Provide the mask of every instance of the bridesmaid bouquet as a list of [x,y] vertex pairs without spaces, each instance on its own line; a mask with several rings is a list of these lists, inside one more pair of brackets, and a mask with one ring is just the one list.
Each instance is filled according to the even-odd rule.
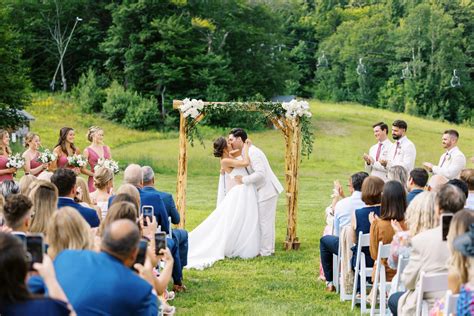
[[14,168],[19,169],[23,167],[25,163],[24,159],[23,159],[19,153],[15,154],[8,157],[8,163],[7,161],[6,167],[10,168]]
[[102,158],[100,158],[97,163],[94,169],[94,171],[97,171],[99,168],[104,167],[109,169],[115,174],[117,174],[119,171],[119,167],[117,162],[116,161]]
[[67,158],[69,166],[81,168],[87,165],[87,161],[82,155],[78,155],[74,154],[73,156],[68,156]]
[[45,164],[55,161],[57,158],[58,157],[47,149],[43,151],[45,152],[40,152],[40,153],[37,159],[38,162]]

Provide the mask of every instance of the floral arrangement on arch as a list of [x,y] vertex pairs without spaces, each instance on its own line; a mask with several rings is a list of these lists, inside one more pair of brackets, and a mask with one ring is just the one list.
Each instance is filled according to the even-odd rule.
[[295,121],[297,120],[301,127],[302,141],[302,155],[309,157],[312,151],[313,143],[313,134],[311,124],[311,119],[312,115],[308,101],[294,99],[289,102],[240,102],[212,103],[206,104],[201,100],[185,98],[179,109],[183,116],[187,121],[186,131],[188,140],[192,146],[195,135],[203,145],[202,137],[197,128],[198,118],[200,114],[213,113],[217,113],[229,115],[233,112],[252,111],[256,111],[264,113],[268,119],[286,120]]

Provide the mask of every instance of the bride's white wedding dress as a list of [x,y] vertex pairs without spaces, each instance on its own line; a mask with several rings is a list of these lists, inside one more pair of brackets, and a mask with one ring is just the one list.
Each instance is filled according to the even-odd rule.
[[226,257],[233,257],[250,258],[255,257],[259,254],[260,236],[258,221],[258,210],[257,193],[254,185],[236,185],[233,179],[236,175],[247,175],[245,168],[234,168],[232,172],[221,177],[219,192],[222,191],[223,182],[222,178],[225,178],[225,197],[219,194],[217,207],[206,219],[189,234],[189,238],[188,263],[186,268],[203,269],[211,266],[213,263]]

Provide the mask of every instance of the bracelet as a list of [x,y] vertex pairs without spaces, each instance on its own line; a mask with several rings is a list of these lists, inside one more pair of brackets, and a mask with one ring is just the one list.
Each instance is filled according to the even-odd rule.
[[30,173],[29,172],[25,172],[24,175],[29,175]]

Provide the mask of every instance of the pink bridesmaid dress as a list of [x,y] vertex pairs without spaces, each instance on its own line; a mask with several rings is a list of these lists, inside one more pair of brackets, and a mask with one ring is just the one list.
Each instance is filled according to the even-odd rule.
[[60,168],[70,168],[70,166],[68,164],[67,156],[63,154],[64,155],[59,156],[58,160],[57,161],[57,167]]
[[[8,157],[4,156],[0,156],[0,170],[9,169],[6,165],[8,161]],[[13,174],[2,174],[4,175],[0,175],[0,183],[6,180],[13,180]]]
[[[90,147],[87,147],[88,153],[88,162],[90,166],[90,170],[93,172],[96,165],[101,157]],[[89,192],[91,193],[95,191],[96,189],[93,183],[94,183],[93,178],[92,176],[89,176],[88,180],[88,184]],[[104,159],[110,159],[111,157],[110,151],[109,147],[104,145],[103,147]]]
[[[34,158],[30,160],[30,170],[32,170],[42,165],[42,163],[37,160],[39,156],[40,153],[38,151]],[[43,172],[43,170],[40,170],[37,174],[31,173],[32,175],[37,176]]]

